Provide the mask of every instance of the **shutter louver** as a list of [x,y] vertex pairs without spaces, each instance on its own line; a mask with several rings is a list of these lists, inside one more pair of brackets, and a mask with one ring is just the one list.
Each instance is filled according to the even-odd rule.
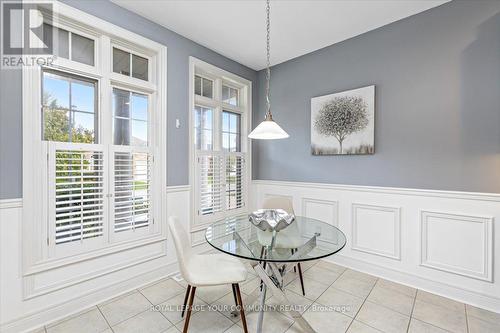
[[103,232],[104,204],[104,152],[95,150],[63,149],[56,148],[52,152],[54,183],[54,212],[56,224],[55,229],[55,243],[58,244],[76,241],[81,241],[85,239],[102,236]]
[[242,208],[244,205],[244,196],[243,198],[244,190],[244,162],[245,164],[244,156],[236,154],[233,154],[226,156],[226,191],[225,195],[226,199],[226,209],[230,210]]
[[223,163],[224,161],[222,155],[212,154],[200,155],[198,158],[198,164],[199,194],[198,192],[199,200],[199,215],[203,216],[208,215],[215,214],[223,210],[223,196],[222,192],[223,188]]
[[151,158],[148,153],[130,152],[114,152],[114,232],[120,232],[149,226],[150,218],[150,180]]

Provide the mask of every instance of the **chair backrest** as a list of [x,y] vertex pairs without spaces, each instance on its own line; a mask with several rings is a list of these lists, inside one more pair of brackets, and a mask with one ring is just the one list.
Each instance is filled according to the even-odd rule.
[[189,281],[189,273],[187,269],[187,264],[189,259],[192,255],[192,251],[190,243],[188,234],[183,225],[179,221],[177,217],[169,217],[169,228],[173,238],[176,250],[180,271],[183,277],[187,281]]
[[266,209],[282,209],[286,211],[286,212],[290,214],[294,214],[293,204],[291,199],[287,197],[280,196],[276,196],[274,197],[270,197],[265,199],[263,203],[263,208]]

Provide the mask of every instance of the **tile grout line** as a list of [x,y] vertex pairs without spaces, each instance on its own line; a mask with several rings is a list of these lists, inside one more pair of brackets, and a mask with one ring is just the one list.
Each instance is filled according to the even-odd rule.
[[465,303],[463,304],[464,306],[465,317],[466,325],[466,332],[468,333],[469,331],[469,327],[468,320],[469,322],[467,311],[467,307]]
[[[430,323],[422,319],[416,318],[413,315],[413,310],[411,319],[415,319],[416,320],[424,323],[440,330],[441,330],[452,333],[452,332],[447,329],[444,328],[436,325],[437,324]],[[441,306],[435,304],[424,300],[420,300],[420,302],[430,305],[433,305],[442,308],[450,310],[449,308]],[[419,291],[423,291],[421,289],[417,289],[417,293],[415,297],[415,304],[417,300],[417,295]],[[465,306],[466,306],[466,304],[462,304]],[[435,295],[437,294],[432,294]]]
[[[329,285],[315,280],[310,278],[312,280],[316,283],[326,286],[328,286],[318,297],[313,300],[305,296],[300,293],[294,291],[290,289],[285,289],[288,291],[294,293],[294,294],[302,297],[312,301],[314,303],[320,298],[322,294],[331,287],[340,276],[344,274],[345,271],[344,271],[330,284]],[[317,264],[315,264],[310,267],[308,268],[310,268]],[[293,280],[294,281],[298,280],[297,279],[297,278]],[[287,285],[283,287],[285,288],[289,285]],[[305,285],[304,288],[305,290]]]
[[[316,300],[311,300],[303,295],[299,295],[299,294],[292,291],[293,290],[286,289],[286,290],[304,298],[310,301],[312,301],[311,306],[312,306],[321,295],[316,298]],[[285,333],[286,333],[291,330],[291,329],[294,325],[296,322],[293,318],[292,321],[289,327],[282,332]],[[298,274],[296,274],[297,276],[291,281],[286,285],[284,285],[283,290],[283,292],[285,292],[285,288],[294,281],[298,278]],[[305,272],[316,265],[319,261],[315,263],[307,268],[303,273],[305,276]],[[306,313],[310,306],[300,315],[302,316]],[[326,287],[328,288],[324,290],[326,291],[329,287]],[[319,283],[320,282],[316,281],[314,282],[318,282]]]
[[96,307],[99,312],[102,316],[110,329],[113,331],[110,324],[109,323],[107,319],[104,315],[104,314],[99,307],[99,306],[96,305]]
[[[346,332],[348,331],[352,324],[356,319],[357,316],[368,299],[368,298],[372,292],[376,285],[379,280],[379,278],[376,278],[376,280],[366,297],[364,298],[363,302],[356,313],[353,317],[351,322],[348,327],[347,326]],[[366,325],[375,329],[378,330],[378,328],[373,327],[361,321],[359,321]]]
[[[386,305],[372,301],[368,301],[374,304],[382,307],[396,313],[410,318],[411,320],[411,315],[408,315],[393,309],[386,306]],[[401,295],[402,295],[409,296],[405,294],[397,291],[393,291]],[[359,297],[359,296],[353,294],[346,291],[343,291],[350,294],[351,295]],[[415,293],[415,298],[414,302],[416,302],[416,295]],[[388,290],[386,288],[380,287],[381,288]],[[379,278],[377,278],[377,281],[381,279]],[[374,289],[376,284],[375,284],[372,290]],[[344,290],[338,289],[336,289],[342,291]],[[412,311],[413,313],[413,309],[412,307]],[[424,303],[429,303],[427,302],[426,302]],[[370,293],[371,295],[371,290]],[[367,297],[368,298],[369,294]]]
[[[137,289],[137,292],[143,296],[151,305],[149,311],[151,311],[151,309],[154,309],[155,305],[139,290],[141,289]],[[162,311],[158,311],[156,312],[160,312],[161,316],[165,318],[171,325],[176,328],[175,324],[170,321],[163,313]],[[177,296],[182,293],[178,293],[180,294],[175,294],[175,295],[158,304],[159,305]],[[149,310],[145,310],[146,311],[141,312],[138,314],[136,314],[136,316],[145,312]],[[176,281],[172,279],[172,281],[176,282]],[[179,285],[183,288],[180,284]],[[170,329],[169,327],[167,330]],[[129,318],[130,319],[134,317]]]
[[46,330],[53,327],[58,326],[63,323],[78,317],[87,313],[91,311],[93,307],[97,307],[97,305],[93,305],[88,307],[87,307],[82,310],[77,312],[73,314],[57,320],[55,320],[44,325],[46,329]]
[[[315,303],[322,304],[317,302],[320,297],[329,289],[330,289],[337,280],[343,275],[347,272],[348,268],[341,266],[341,267],[345,268],[343,272],[337,276],[333,282],[315,299],[311,305]],[[345,331],[346,333],[349,328],[354,320],[354,317],[352,317],[352,318],[340,312],[338,312],[338,313],[347,317],[351,319],[351,321]],[[315,281],[318,283],[322,284],[321,282]],[[338,289],[334,287],[332,287],[335,289]],[[314,265],[310,267],[310,268],[314,266]],[[305,313],[307,310],[303,312]],[[323,284],[324,286],[325,285],[327,284]],[[317,264],[316,262],[315,266]]]
[[408,333],[409,331],[410,326],[413,316],[413,312],[416,304],[418,292],[418,288],[415,293],[414,300],[413,299],[412,309],[410,315],[410,320],[409,320],[406,332]]
[[[125,322],[126,321],[136,317],[139,315],[151,310],[151,307],[148,307],[150,308],[139,312],[132,316],[120,321],[116,323],[115,324],[114,326],[116,326]],[[155,306],[154,305],[140,290],[141,289],[135,289],[134,291],[130,293],[130,295],[136,292],[143,296],[151,305],[151,306]],[[175,326],[172,322],[165,317],[161,311],[160,312],[165,319],[174,326]],[[174,297],[175,297],[180,294],[177,294],[171,297],[166,300],[165,301],[169,300]],[[113,326],[110,326],[111,329],[114,333]],[[103,314],[104,317],[107,323],[107,320]],[[100,309],[98,310],[102,313]],[[97,306],[96,306],[96,307],[100,308]]]

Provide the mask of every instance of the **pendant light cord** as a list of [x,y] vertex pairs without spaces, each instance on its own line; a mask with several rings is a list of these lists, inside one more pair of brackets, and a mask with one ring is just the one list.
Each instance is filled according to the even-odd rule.
[[270,103],[270,0],[266,0],[266,19],[267,27],[266,25],[267,33],[267,38],[266,45],[267,57],[266,80],[266,102],[267,110],[265,119],[268,120],[272,120],[272,117]]

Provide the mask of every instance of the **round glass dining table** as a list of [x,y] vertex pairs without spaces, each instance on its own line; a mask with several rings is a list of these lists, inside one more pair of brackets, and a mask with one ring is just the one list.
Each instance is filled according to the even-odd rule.
[[257,332],[261,333],[267,292],[271,291],[282,304],[287,306],[288,311],[305,332],[315,332],[314,330],[289,301],[284,291],[285,283],[285,275],[295,269],[297,264],[301,262],[320,259],[334,254],[342,250],[346,243],[346,238],[342,231],[330,224],[311,218],[296,215],[293,222],[283,230],[275,232],[261,230],[250,221],[248,215],[242,215],[236,217],[226,218],[212,224],[206,229],[205,238],[212,247],[226,254],[249,260],[253,268],[263,283],[260,289],[260,295],[251,295],[246,301],[246,305],[251,305],[255,302],[256,298],[260,296],[259,316],[257,326]]

